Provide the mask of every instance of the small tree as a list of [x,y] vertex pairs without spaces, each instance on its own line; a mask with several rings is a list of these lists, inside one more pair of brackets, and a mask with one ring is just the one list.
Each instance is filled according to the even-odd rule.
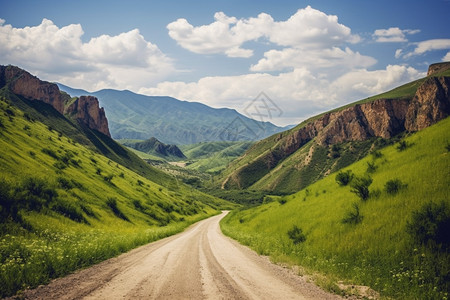
[[354,202],[352,205],[353,210],[347,212],[345,216],[342,220],[342,223],[347,224],[357,224],[361,222],[363,218],[363,217],[360,213],[360,211],[358,203]]
[[354,176],[351,170],[348,170],[344,172],[341,171],[337,174],[335,179],[337,183],[341,186],[345,186],[349,184],[353,178]]
[[446,202],[442,201],[438,203],[428,202],[420,210],[413,212],[411,220],[407,224],[407,231],[411,236],[415,242],[421,244],[439,248],[450,249],[450,207]]
[[393,195],[397,194],[400,190],[407,187],[407,184],[405,184],[399,179],[394,179],[387,181],[385,185],[385,190],[388,194]]
[[289,237],[293,242],[294,244],[298,244],[303,242],[306,240],[306,236],[303,233],[302,229],[297,226],[298,225],[293,225],[293,226],[287,233]]
[[370,186],[372,182],[372,178],[368,176],[366,177],[355,177],[351,183],[351,192],[355,193],[359,198],[364,201],[368,199],[370,194],[369,191],[369,186]]

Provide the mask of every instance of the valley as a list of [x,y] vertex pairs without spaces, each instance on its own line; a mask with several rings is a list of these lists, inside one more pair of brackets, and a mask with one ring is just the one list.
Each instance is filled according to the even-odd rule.
[[[267,122],[264,128],[253,120],[237,116],[249,122],[237,140],[220,138],[221,133],[236,117],[237,111],[213,108],[168,97],[150,97],[126,91],[104,90],[93,93],[43,81],[15,66],[0,66],[0,278],[2,285],[0,296],[59,298],[58,289],[73,286],[67,298],[87,297],[98,298],[122,297],[187,298],[241,297],[274,299],[286,290],[283,297],[302,298],[375,297],[444,299],[449,293],[450,243],[448,237],[450,218],[449,190],[450,180],[450,63],[430,65],[428,76],[386,92],[313,117],[292,128],[282,128]],[[279,268],[266,262],[256,266],[243,259],[237,264],[232,260],[251,255],[253,261],[262,260],[257,254],[269,256],[272,261],[285,266],[280,277],[270,277],[265,269]],[[221,235],[220,230],[226,235],[253,249],[256,253]],[[86,274],[95,274],[98,282],[83,281]],[[101,262],[142,245],[147,245],[106,262]],[[182,275],[185,268],[193,275],[191,283]],[[305,282],[305,277],[320,286],[322,290]],[[72,273],[44,287],[33,288]],[[251,133],[256,127],[261,131],[255,137]],[[282,281],[299,285],[300,291]],[[130,270],[142,261],[146,266]],[[175,265],[165,265],[165,260],[175,261]],[[79,270],[100,263],[92,269]]]

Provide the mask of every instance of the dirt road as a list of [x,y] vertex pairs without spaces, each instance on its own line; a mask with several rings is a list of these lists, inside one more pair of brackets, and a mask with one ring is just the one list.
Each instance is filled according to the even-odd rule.
[[227,213],[219,215],[197,223],[184,232],[144,246],[117,257],[63,278],[52,281],[49,285],[28,291],[24,294],[25,298],[34,299],[338,299],[338,296],[328,294],[290,271],[270,263],[266,257],[261,257],[251,250],[224,236],[220,231],[219,222]]

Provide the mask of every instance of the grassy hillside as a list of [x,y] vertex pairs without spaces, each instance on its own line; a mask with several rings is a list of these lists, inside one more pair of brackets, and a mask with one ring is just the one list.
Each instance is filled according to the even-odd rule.
[[[353,177],[349,185],[343,186],[338,184],[335,173],[329,175],[295,194],[281,197],[271,197],[272,202],[254,208],[232,212],[221,224],[223,231],[230,236],[279,262],[286,262],[303,266],[307,273],[326,275],[332,281],[325,281],[328,288],[337,292],[342,292],[336,282],[341,280],[352,285],[367,285],[384,296],[406,299],[446,299],[450,290],[450,239],[448,235],[450,228],[450,117],[439,123],[372,154],[342,170],[339,174],[342,183]],[[370,178],[372,183],[368,187],[368,195],[362,178]],[[324,282],[323,277],[317,275],[318,281]]]
[[116,255],[137,246],[178,232],[194,222],[217,213],[216,208],[223,207],[226,202],[195,190],[164,173],[147,165],[134,154],[100,133],[77,127],[48,106],[37,101],[27,101],[10,96],[13,100],[1,97],[0,106],[0,296],[12,295],[18,290],[39,285],[57,277]]
[[[242,156],[230,163],[217,179],[216,185],[229,189],[246,189],[271,192],[279,194],[294,193],[328,174],[348,165],[368,154],[372,150],[389,143],[395,142],[395,140],[384,140],[380,138],[374,138],[361,142],[348,142],[326,147],[318,145],[314,138],[287,157],[282,145],[285,145],[287,140],[292,139],[295,132],[328,113],[340,111],[353,106],[374,101],[378,99],[412,99],[418,88],[426,79],[427,77],[406,84],[387,92],[346,105],[313,117],[287,131],[273,135],[254,144]],[[431,75],[434,76],[450,76],[450,69]]]
[[242,141],[236,142],[209,142],[187,145],[181,145],[180,148],[188,159],[187,167],[188,169],[212,174],[216,174],[226,168],[228,164],[243,154],[254,142]]

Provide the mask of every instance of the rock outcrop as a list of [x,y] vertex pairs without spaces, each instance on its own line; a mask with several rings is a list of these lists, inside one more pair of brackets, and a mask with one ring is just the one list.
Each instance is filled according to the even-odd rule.
[[447,117],[450,113],[450,77],[429,77],[418,89],[408,108],[406,116],[405,125],[406,130],[411,131],[416,131],[421,130],[432,125],[438,121]]
[[97,98],[93,96],[81,96],[67,106],[65,110],[65,114],[88,126],[89,128],[94,129],[110,137],[111,137],[109,130],[108,123],[103,106],[101,109],[99,106],[99,102]]
[[42,101],[53,106],[58,112],[63,113],[64,105],[58,85],[41,80],[27,72],[15,66],[0,66],[0,88],[8,85],[9,90],[15,94],[23,97],[29,100],[35,100]]
[[438,73],[443,72],[450,69],[450,62],[442,62],[444,63],[439,63],[431,64],[428,69],[427,76],[433,75]]
[[[373,137],[390,138],[402,132],[407,131],[411,132],[421,130],[434,124],[450,115],[450,77],[438,75],[446,68],[450,68],[450,63],[431,67],[429,73],[436,75],[427,77],[421,84],[412,98],[386,99],[380,99],[366,103],[358,104],[339,110],[329,112],[317,117],[303,125],[286,132],[270,137],[271,141],[262,141],[271,145],[270,151],[262,150],[258,153],[252,153],[255,159],[242,165],[225,178],[222,183],[222,187],[230,186],[246,188],[259,180],[273,169],[278,167],[280,163],[298,150],[307,143],[313,140],[316,145],[324,147],[346,142],[363,141]],[[244,182],[246,177],[251,177],[252,181]]]
[[108,122],[103,108],[99,108],[99,102],[97,98],[90,96],[82,96],[69,104],[68,107],[65,107],[64,97],[56,84],[40,80],[26,71],[15,66],[0,66],[0,88],[7,87],[11,92],[17,95],[33,101],[41,101],[51,105],[55,109],[62,114],[66,114],[91,128],[103,133],[111,138],[108,126]]

